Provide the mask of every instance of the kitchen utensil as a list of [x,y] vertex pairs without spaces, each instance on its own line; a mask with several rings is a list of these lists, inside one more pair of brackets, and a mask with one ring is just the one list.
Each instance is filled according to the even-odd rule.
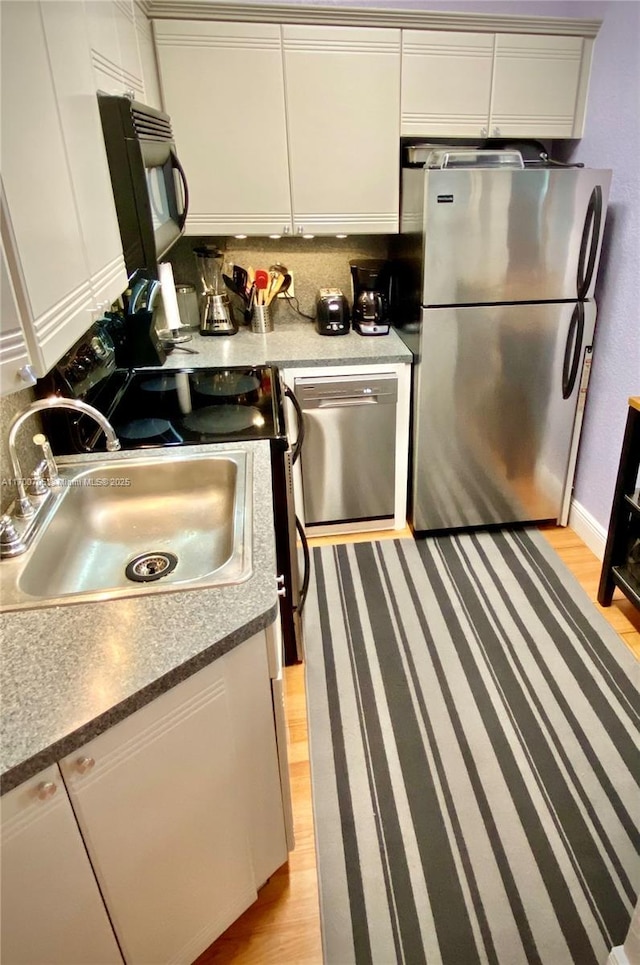
[[248,294],[248,274],[246,270],[240,266],[234,264],[232,274],[233,280],[238,289],[246,295]]
[[285,281],[286,276],[279,272],[272,277],[267,293],[266,304],[270,305],[272,301],[277,295],[280,292]]
[[238,286],[236,282],[226,274],[223,274],[222,277],[225,284],[229,290],[239,297],[246,303],[247,299],[246,291],[242,287]]
[[268,272],[262,269],[258,269],[255,273],[255,285],[257,293],[256,300],[257,305],[261,306],[265,306],[265,295],[269,282],[269,276]]
[[190,354],[195,355],[200,353],[199,351],[181,344],[173,344],[167,347],[167,354],[169,354],[173,351],[181,351]]

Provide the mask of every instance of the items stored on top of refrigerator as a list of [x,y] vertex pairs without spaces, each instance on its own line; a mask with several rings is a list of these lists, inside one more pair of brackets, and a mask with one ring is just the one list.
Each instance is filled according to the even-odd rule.
[[525,166],[512,157],[497,164],[494,150],[473,152],[449,167],[441,157],[426,156],[424,165],[403,168],[397,279],[403,288],[394,316],[396,327],[415,356],[412,432],[411,523],[417,532],[549,519],[566,523],[596,320],[594,292],[611,172],[564,166]]

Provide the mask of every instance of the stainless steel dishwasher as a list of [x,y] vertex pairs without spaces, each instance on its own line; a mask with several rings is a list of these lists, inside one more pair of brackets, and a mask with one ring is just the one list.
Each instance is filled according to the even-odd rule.
[[394,373],[375,375],[308,377],[295,379],[294,390],[304,414],[305,442],[301,456],[305,525],[394,517],[397,377]]

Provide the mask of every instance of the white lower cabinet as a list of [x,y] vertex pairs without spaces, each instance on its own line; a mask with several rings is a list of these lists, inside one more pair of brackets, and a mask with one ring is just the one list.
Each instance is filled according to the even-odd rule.
[[115,965],[123,959],[129,965],[193,962],[257,897],[257,889],[288,857],[266,636],[263,630],[95,738],[56,765],[2,797],[2,965]]
[[0,859],[2,893],[0,959],[4,965],[113,965],[123,962],[57,766],[53,765],[30,780],[4,795],[0,801],[2,824]]
[[88,852],[127,963],[191,962],[256,899],[258,887],[287,857],[278,775],[273,716],[270,706],[270,687],[264,633],[260,633],[153,701],[63,760],[61,768]]

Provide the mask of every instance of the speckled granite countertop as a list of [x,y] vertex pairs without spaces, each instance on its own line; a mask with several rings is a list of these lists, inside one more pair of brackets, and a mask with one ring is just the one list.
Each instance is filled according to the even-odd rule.
[[192,355],[175,349],[167,358],[164,368],[186,367],[243,366],[270,364],[285,367],[317,367],[330,365],[378,363],[412,363],[412,353],[393,329],[385,336],[362,336],[352,331],[343,336],[322,336],[317,333],[313,322],[287,317],[286,305],[280,314],[274,316],[274,331],[264,335],[254,334],[245,326],[232,336],[201,336],[197,331],[187,346],[198,351],[199,355]]
[[[3,793],[58,760],[271,623],[277,615],[277,604],[269,442],[264,441],[230,445],[190,446],[190,452],[250,451],[253,464],[253,574],[243,583],[217,588],[160,593],[120,600],[6,612],[2,614],[0,737],[0,770]],[[111,453],[109,459],[140,458],[140,452]]]

